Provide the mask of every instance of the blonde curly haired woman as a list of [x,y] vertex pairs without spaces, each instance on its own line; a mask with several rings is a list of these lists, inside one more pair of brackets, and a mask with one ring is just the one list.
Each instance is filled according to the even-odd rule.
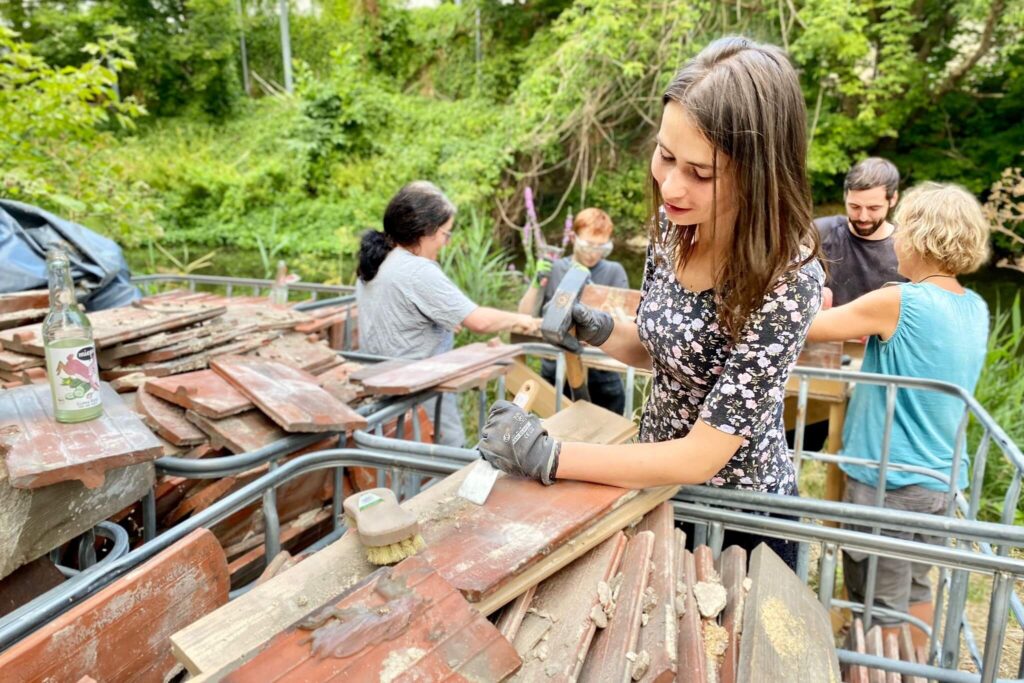
[[[896,211],[894,242],[900,273],[911,281],[870,292],[847,304],[817,314],[807,337],[813,341],[842,340],[869,335],[862,372],[945,381],[973,393],[985,360],[990,316],[984,299],[958,282],[958,276],[975,271],[987,260],[990,227],[976,198],[958,185],[927,182],[908,191]],[[924,468],[945,476],[961,490],[968,485],[968,457],[963,452],[959,472],[952,472],[956,433],[964,408],[957,398],[932,391],[898,390],[889,451],[889,463]],[[879,556],[874,605],[912,614],[930,623],[933,607],[928,565]],[[843,454],[880,461],[886,413],[886,387],[879,385],[858,384],[851,399],[844,428]],[[922,472],[890,469],[886,472],[884,505],[889,508],[944,515],[949,484]],[[874,505],[880,470],[869,465],[841,465],[848,477],[844,501]],[[867,556],[854,551],[844,551],[844,579],[851,599],[863,603],[866,588]],[[884,626],[896,625],[899,620],[882,612],[875,619]],[[914,540],[913,532],[886,532],[890,535]],[[912,629],[916,642],[926,643],[923,631]],[[937,543],[942,539],[918,536],[915,540]]]

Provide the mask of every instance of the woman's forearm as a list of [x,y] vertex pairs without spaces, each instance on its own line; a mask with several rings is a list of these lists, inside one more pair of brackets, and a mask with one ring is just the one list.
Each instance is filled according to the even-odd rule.
[[616,321],[610,336],[600,347],[606,354],[627,365],[643,369],[651,369],[652,365],[651,357],[640,341],[636,324],[634,322]]
[[537,300],[541,295],[541,291],[538,287],[531,285],[524,294],[520,300],[517,307],[518,312],[522,314],[533,314],[536,309],[537,304]]
[[463,321],[463,325],[472,332],[478,334],[488,334],[506,331],[513,331],[527,333],[535,330],[539,325],[539,320],[527,315],[505,311],[488,307],[477,307]]
[[572,479],[628,488],[644,488],[652,486],[679,484],[700,484],[706,482],[721,470],[742,444],[743,438],[718,431],[699,421],[689,435],[683,438],[664,442],[621,445],[599,445],[575,442],[562,443],[556,479]]

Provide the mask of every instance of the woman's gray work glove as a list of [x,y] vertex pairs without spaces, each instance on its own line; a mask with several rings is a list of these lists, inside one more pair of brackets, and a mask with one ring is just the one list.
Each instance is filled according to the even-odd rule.
[[500,400],[493,404],[477,448],[483,458],[496,468],[506,473],[535,479],[546,485],[554,484],[561,444],[548,435],[537,417],[524,411],[512,402]]
[[614,326],[614,320],[610,314],[587,306],[577,302],[573,305],[572,314],[573,323],[575,327],[575,335],[578,340],[595,346],[600,346],[609,338]]

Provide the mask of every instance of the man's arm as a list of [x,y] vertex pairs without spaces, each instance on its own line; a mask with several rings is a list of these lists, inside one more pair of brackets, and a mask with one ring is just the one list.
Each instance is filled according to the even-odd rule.
[[870,292],[842,306],[821,311],[815,316],[808,333],[808,341],[843,341],[871,335],[879,335],[883,340],[890,338],[895,332],[899,321],[901,293],[901,287],[891,286]]

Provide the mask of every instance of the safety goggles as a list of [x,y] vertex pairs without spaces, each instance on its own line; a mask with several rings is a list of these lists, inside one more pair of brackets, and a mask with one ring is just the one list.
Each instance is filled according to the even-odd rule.
[[581,251],[593,254],[599,254],[603,257],[607,256],[613,251],[613,241],[609,241],[601,243],[593,242],[577,237],[573,239],[573,247],[575,251]]

